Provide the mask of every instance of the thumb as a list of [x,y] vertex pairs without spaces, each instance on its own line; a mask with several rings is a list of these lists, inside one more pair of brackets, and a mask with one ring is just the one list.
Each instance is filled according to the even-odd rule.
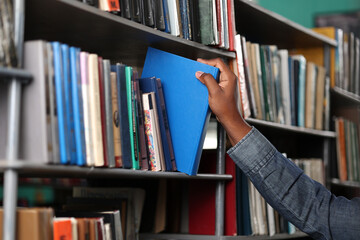
[[195,75],[196,75],[196,78],[202,82],[208,89],[209,94],[210,96],[214,94],[216,93],[214,92],[218,92],[220,87],[212,75],[210,74],[199,71],[197,71]]

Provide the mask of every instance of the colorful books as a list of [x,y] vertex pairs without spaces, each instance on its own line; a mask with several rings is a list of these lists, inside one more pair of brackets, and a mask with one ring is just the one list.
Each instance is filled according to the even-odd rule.
[[171,135],[172,137],[177,169],[182,172],[192,175],[196,175],[198,167],[207,125],[210,115],[208,103],[208,95],[206,87],[195,78],[195,71],[201,71],[211,73],[216,79],[219,72],[218,69],[204,64],[156,49],[149,48],[147,54],[142,74],[142,78],[157,76],[155,78],[160,78],[162,83],[168,116]]

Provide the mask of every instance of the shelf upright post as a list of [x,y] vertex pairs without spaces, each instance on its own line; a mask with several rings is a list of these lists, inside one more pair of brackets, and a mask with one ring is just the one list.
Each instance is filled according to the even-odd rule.
[[[9,84],[8,99],[8,126],[7,141],[6,158],[9,164],[9,165],[18,159],[19,126],[21,93],[21,82],[15,77],[13,77]],[[15,240],[17,196],[17,192],[18,176],[16,171],[10,167],[4,173],[4,197],[3,201],[4,207],[3,230],[3,240]],[[25,0],[13,0],[14,8],[14,40],[17,52],[18,67],[22,67],[23,42],[24,36],[24,18]]]
[[[216,183],[216,194],[215,198],[216,198],[215,206],[216,210],[215,229],[215,234],[218,238],[219,240],[224,234],[224,216],[225,182],[222,180]],[[218,123],[217,132],[218,143],[217,150],[217,162],[216,173],[219,174],[225,174],[225,162],[226,140],[226,135],[225,131],[223,127],[220,123]]]

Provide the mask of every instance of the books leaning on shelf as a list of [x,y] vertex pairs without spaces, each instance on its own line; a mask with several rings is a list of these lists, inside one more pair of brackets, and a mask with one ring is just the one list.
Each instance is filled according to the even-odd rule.
[[101,0],[97,1],[91,0],[83,0],[83,2],[96,7],[100,9],[145,25],[185,39],[194,41],[208,45],[214,45],[225,49],[234,50],[235,25],[234,10],[234,0]]
[[247,42],[244,36],[236,35],[235,39],[236,59],[231,60],[230,65],[238,78],[237,95],[239,110],[245,118],[253,117],[257,119],[295,126],[324,130],[328,129],[327,121],[329,118],[329,79],[326,75],[326,71],[324,67],[306,60],[304,56],[300,55],[291,55],[287,49],[279,49],[274,45],[260,45],[256,43]]
[[[110,65],[110,61],[59,42],[49,42],[38,40],[25,43],[24,66],[34,77],[34,82],[24,89],[23,94],[21,108],[20,155],[23,159],[40,163],[67,164],[71,165],[105,167],[116,167],[149,170],[147,142],[145,138],[144,117],[141,96],[142,92],[136,72],[130,67],[122,64]],[[162,88],[160,80],[152,82],[155,95],[154,107],[158,108],[159,148],[167,154],[158,161],[162,164],[161,171],[176,171],[176,166]]]
[[336,143],[337,160],[338,178],[342,181],[360,181],[360,174],[359,153],[359,123],[354,122],[338,116],[335,120],[335,129],[337,134]]

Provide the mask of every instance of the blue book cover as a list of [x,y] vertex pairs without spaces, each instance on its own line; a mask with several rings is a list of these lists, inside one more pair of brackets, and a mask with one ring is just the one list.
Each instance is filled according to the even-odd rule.
[[65,101],[65,111],[67,130],[67,137],[68,145],[70,152],[70,164],[76,164],[76,149],[74,131],[74,121],[72,105],[71,87],[70,66],[69,46],[65,44],[61,44],[62,55],[63,77],[64,77],[63,82],[64,90],[63,94]]
[[121,64],[111,65],[111,71],[117,73],[118,100],[120,129],[122,156],[123,168],[131,169],[132,167],[131,146],[130,137],[129,125],[128,110],[127,93],[126,88],[126,84],[125,65]]
[[237,221],[238,235],[252,235],[251,220],[250,209],[249,196],[248,179],[246,175],[244,174],[240,168],[236,166],[235,175],[236,173],[236,183],[237,187],[238,187],[236,192],[237,206],[237,210],[238,212],[237,217]]
[[59,140],[60,162],[62,164],[66,164],[70,163],[70,149],[68,145],[67,132],[66,115],[65,100],[64,91],[65,91],[63,82],[64,82],[62,62],[62,57],[61,44],[58,42],[52,42],[53,53],[54,59],[54,65],[55,87],[56,103],[58,122]]
[[219,69],[202,63],[149,47],[146,57],[142,74],[142,78],[153,77],[160,78],[162,84],[169,124],[178,172],[179,171],[191,175],[196,175],[197,173],[208,123],[210,116],[210,109],[208,103],[208,92],[206,86],[196,79],[195,75],[196,71],[200,71],[212,74],[216,80],[219,73]]
[[156,79],[155,77],[152,77],[148,78],[143,78],[139,79],[140,86],[141,92],[146,93],[155,92],[156,104],[156,106],[158,110],[161,140],[162,142],[166,168],[166,171],[170,171],[172,170],[171,163],[172,165],[171,160],[169,144],[168,144],[165,126],[164,117],[163,115],[164,113],[161,109],[159,92],[157,84]]
[[79,67],[80,59],[80,49],[74,47],[70,47],[70,63],[71,91],[73,111],[74,131],[76,150],[76,164],[81,166],[86,164],[86,155],[84,129],[83,110],[82,93],[81,89],[80,66]]

